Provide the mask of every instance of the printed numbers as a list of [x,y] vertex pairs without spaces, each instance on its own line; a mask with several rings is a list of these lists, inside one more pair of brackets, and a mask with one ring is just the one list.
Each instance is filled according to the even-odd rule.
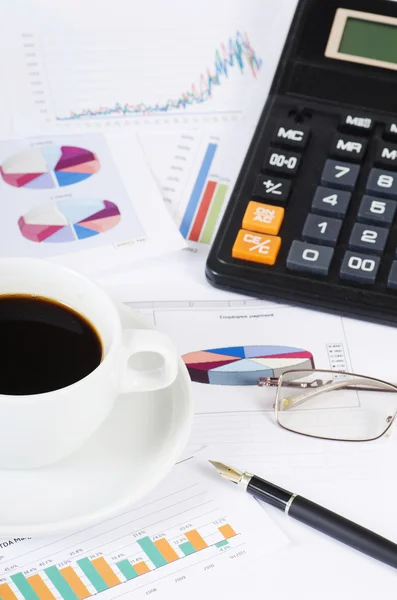
[[377,185],[384,188],[391,188],[393,185],[394,181],[394,177],[387,175],[383,174],[379,176],[377,181]]
[[307,248],[303,251],[302,255],[302,259],[304,260],[313,262],[318,260],[319,256],[319,251],[314,249]]
[[376,266],[376,262],[372,259],[368,258],[362,258],[354,255],[349,258],[348,262],[348,266],[353,269],[357,270],[361,270],[367,272],[373,272]]
[[281,168],[285,166],[288,169],[292,170],[296,168],[298,160],[296,156],[292,156],[288,157],[283,154],[272,153],[270,157],[270,164]]

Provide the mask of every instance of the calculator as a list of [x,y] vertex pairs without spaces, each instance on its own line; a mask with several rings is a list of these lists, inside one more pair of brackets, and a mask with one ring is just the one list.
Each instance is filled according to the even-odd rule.
[[207,260],[206,277],[214,286],[231,291],[382,323],[397,325],[397,2],[390,0],[302,0],[298,3],[264,108]]

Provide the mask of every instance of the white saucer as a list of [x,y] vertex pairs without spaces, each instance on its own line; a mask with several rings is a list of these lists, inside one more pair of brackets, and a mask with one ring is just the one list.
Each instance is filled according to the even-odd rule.
[[[190,432],[193,415],[193,404],[188,372],[181,359],[178,378],[170,388],[156,392],[120,396],[112,413],[106,422],[82,448],[66,459],[53,465],[39,469],[18,471],[0,470],[0,537],[35,537],[45,535],[56,535],[84,528],[112,516],[125,509],[147,493],[165,477],[184,450]],[[140,328],[153,328],[143,318],[124,305],[120,305],[120,313],[124,326]],[[134,404],[138,402],[145,402],[147,410],[144,420],[134,421]]]

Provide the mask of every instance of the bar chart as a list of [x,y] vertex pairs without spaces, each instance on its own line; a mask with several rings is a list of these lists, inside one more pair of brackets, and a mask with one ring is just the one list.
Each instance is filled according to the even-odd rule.
[[181,563],[179,569],[191,566],[207,557],[212,561],[218,555],[241,544],[241,536],[198,485],[192,485],[137,509],[132,510],[118,517],[87,531],[86,538],[80,533],[33,550],[14,560],[1,561],[0,600],[82,600],[137,580],[145,582],[145,576],[156,578],[158,569],[169,568],[175,563]]
[[207,147],[192,188],[180,226],[180,231],[184,238],[192,241],[208,244],[211,242],[220,215],[224,204],[228,189],[228,184],[210,174],[211,170],[218,147],[218,143],[210,142]]

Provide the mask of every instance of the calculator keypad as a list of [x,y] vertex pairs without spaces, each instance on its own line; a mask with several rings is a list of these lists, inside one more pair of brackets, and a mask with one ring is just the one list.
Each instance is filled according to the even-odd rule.
[[[282,246],[288,244],[282,254],[284,264],[289,271],[327,279],[335,262],[337,280],[346,285],[374,286],[388,245],[397,209],[397,119],[385,124],[381,138],[370,139],[375,123],[369,116],[349,113],[341,116],[339,128],[331,139],[327,154],[320,168],[317,188],[311,192],[311,206],[305,217],[302,209],[296,214],[304,216],[298,235],[293,239],[283,239],[283,226],[288,222],[290,198],[293,194],[298,172],[305,165],[305,154],[315,136],[307,125],[281,120],[274,128],[249,200],[246,205],[232,252],[233,258],[272,266],[280,264],[278,259]],[[386,274],[386,288],[397,291],[397,247],[394,261]],[[357,198],[358,182],[362,194]],[[300,197],[295,196],[296,207]],[[307,206],[306,197],[300,196]],[[343,246],[338,248],[341,238]],[[336,251],[339,257],[336,262]]]

